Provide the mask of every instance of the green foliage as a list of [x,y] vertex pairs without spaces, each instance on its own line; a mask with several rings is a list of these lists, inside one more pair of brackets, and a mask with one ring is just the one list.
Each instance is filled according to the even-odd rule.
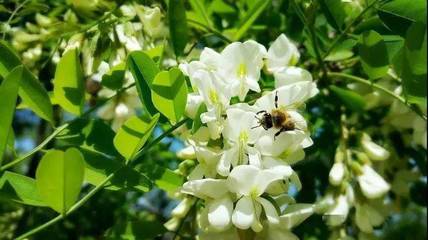
[[362,38],[361,36],[359,51],[362,63],[362,67],[370,78],[371,79],[377,79],[385,76],[388,70],[389,65],[387,48],[382,36],[374,31],[370,31],[362,34]]
[[4,151],[5,151],[9,138],[10,128],[13,118],[20,82],[23,76],[24,66],[18,66],[11,71],[6,77],[0,86],[0,96],[2,96],[2,104],[5,104],[0,109],[0,164],[1,164]]
[[150,119],[145,119],[142,117],[135,116],[126,121],[114,138],[114,144],[119,153],[128,161],[133,158],[138,151],[142,148],[149,138],[159,119],[160,114],[156,114]]
[[59,62],[55,72],[54,87],[54,94],[55,100],[62,108],[71,113],[78,116],[82,114],[85,97],[84,94],[84,82],[82,68],[80,64],[78,49],[74,48],[69,50],[64,54]]
[[[23,75],[20,81],[19,90],[18,94],[22,99],[25,105],[31,109],[38,115],[42,118],[50,122],[53,122],[53,116],[52,105],[49,97],[46,91],[35,76],[24,66]],[[21,65],[21,62],[19,58],[14,52],[14,51],[1,41],[0,42],[0,76],[4,78],[9,73],[17,66]]]
[[36,177],[37,188],[44,202],[50,207],[59,213],[64,214],[71,208],[78,198],[84,177],[84,160],[82,155],[76,148],[70,148],[64,152],[59,150],[50,150],[44,155],[37,168]]
[[169,0],[168,9],[168,14],[169,26],[170,36],[174,51],[176,56],[181,56],[189,40],[186,14],[186,10],[184,4],[184,0]]
[[141,51],[136,51],[131,53],[128,57],[128,66],[136,82],[136,86],[138,91],[139,96],[142,102],[145,109],[152,115],[157,113],[156,109],[153,104],[151,97],[151,93],[150,88],[153,81],[155,77],[158,73],[160,71],[158,65],[154,62],[150,56],[145,53]]
[[46,206],[37,190],[36,181],[32,178],[15,173],[7,171],[0,177],[0,196],[4,197],[16,202],[29,205],[36,206]]
[[360,95],[352,91],[335,86],[331,86],[330,88],[337,97],[350,109],[354,111],[364,112],[364,106],[365,108],[366,103],[363,97]]
[[107,74],[103,75],[101,84],[104,86],[109,88],[113,90],[117,90],[121,88],[123,85],[124,81],[124,77],[126,69],[126,64],[124,63],[120,63],[112,68]]
[[180,120],[184,113],[186,105],[187,97],[187,87],[186,82],[184,76],[181,71],[177,68],[173,68],[168,71],[163,71],[157,74],[155,78],[152,83],[152,91],[151,93],[152,97],[152,101],[157,109],[165,116],[169,119],[172,124],[174,124]]
[[246,33],[261,14],[270,4],[270,1],[263,0],[259,0],[255,3],[254,3],[252,7],[241,20],[237,27],[237,30],[233,37],[234,40],[237,41],[241,39]]

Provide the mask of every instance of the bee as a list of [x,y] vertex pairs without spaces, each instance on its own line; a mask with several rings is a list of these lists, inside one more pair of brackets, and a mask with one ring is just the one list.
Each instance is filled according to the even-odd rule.
[[[275,108],[271,112],[265,111],[267,110],[262,110],[256,113],[256,118],[258,121],[258,126],[252,127],[255,128],[262,127],[266,130],[271,128],[278,129],[278,132],[275,133],[274,138],[278,137],[281,133],[289,131],[300,130],[296,126],[296,124],[292,118],[291,118],[290,114],[283,110],[278,107],[278,94],[276,91],[275,98]],[[262,114],[261,118],[258,117]]]

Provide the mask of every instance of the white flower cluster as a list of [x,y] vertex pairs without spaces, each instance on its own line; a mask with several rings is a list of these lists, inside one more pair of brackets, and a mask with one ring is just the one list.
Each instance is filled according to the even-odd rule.
[[385,217],[382,212],[382,207],[384,207],[383,198],[390,189],[390,184],[384,180],[382,176],[374,170],[373,163],[384,161],[390,157],[389,151],[372,141],[369,135],[364,132],[360,138],[359,150],[352,149],[344,149],[343,146],[339,146],[335,157],[335,162],[330,171],[329,176],[330,184],[336,188],[338,194],[329,193],[324,200],[330,206],[326,213],[327,223],[332,226],[340,226],[345,222],[352,207],[355,206],[356,210],[355,215],[355,222],[359,229],[364,233],[369,234],[373,233],[373,228],[381,225],[384,221]]
[[[310,73],[303,69],[294,67],[300,57],[296,47],[285,35],[281,35],[267,51],[263,45],[253,41],[231,43],[220,53],[208,48],[203,49],[199,60],[180,65],[180,68],[189,78],[195,93],[189,95],[186,114],[193,119],[199,117],[196,113],[203,103],[207,111],[200,115],[200,119],[208,127],[201,127],[195,134],[188,136],[189,147],[183,150],[180,155],[189,158],[195,157],[198,164],[188,176],[188,180],[182,188],[181,192],[202,199],[205,207],[200,216],[200,226],[203,232],[199,237],[203,239],[218,237],[225,239],[239,239],[237,232],[250,229],[257,234],[257,239],[296,239],[289,229],[302,221],[313,212],[313,205],[306,205],[297,211],[286,213],[280,211],[283,204],[290,202],[286,191],[291,183],[300,188],[299,178],[290,165],[305,158],[303,149],[312,145],[305,119],[297,110],[309,99],[319,93]],[[259,82],[263,68],[267,73],[274,75],[276,89],[263,95],[252,105],[245,102],[250,92],[261,93]],[[239,98],[240,103],[230,104],[233,97]],[[207,132],[208,138],[199,137]],[[209,138],[220,144],[213,145]],[[180,204],[179,209],[189,209]]]

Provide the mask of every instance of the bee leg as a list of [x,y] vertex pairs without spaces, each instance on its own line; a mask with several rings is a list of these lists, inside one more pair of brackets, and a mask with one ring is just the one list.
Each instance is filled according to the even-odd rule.
[[250,129],[253,129],[257,128],[263,125],[261,125],[261,124],[256,126],[255,126]]
[[262,110],[258,112],[255,114],[257,115],[264,113],[268,113],[267,112],[266,110]]
[[276,134],[275,132],[274,139],[275,140],[276,140],[276,136],[277,138],[281,133],[286,131],[286,129],[285,128],[281,128]]
[[278,99],[279,101],[278,95],[278,91],[276,91],[275,96],[275,108],[278,108]]

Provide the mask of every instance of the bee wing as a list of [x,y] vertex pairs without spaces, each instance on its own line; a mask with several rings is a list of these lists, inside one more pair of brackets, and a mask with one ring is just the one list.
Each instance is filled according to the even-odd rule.
[[307,131],[307,123],[303,116],[299,113],[296,111],[287,111],[287,113],[288,113],[295,124],[297,130],[298,129],[303,131]]

